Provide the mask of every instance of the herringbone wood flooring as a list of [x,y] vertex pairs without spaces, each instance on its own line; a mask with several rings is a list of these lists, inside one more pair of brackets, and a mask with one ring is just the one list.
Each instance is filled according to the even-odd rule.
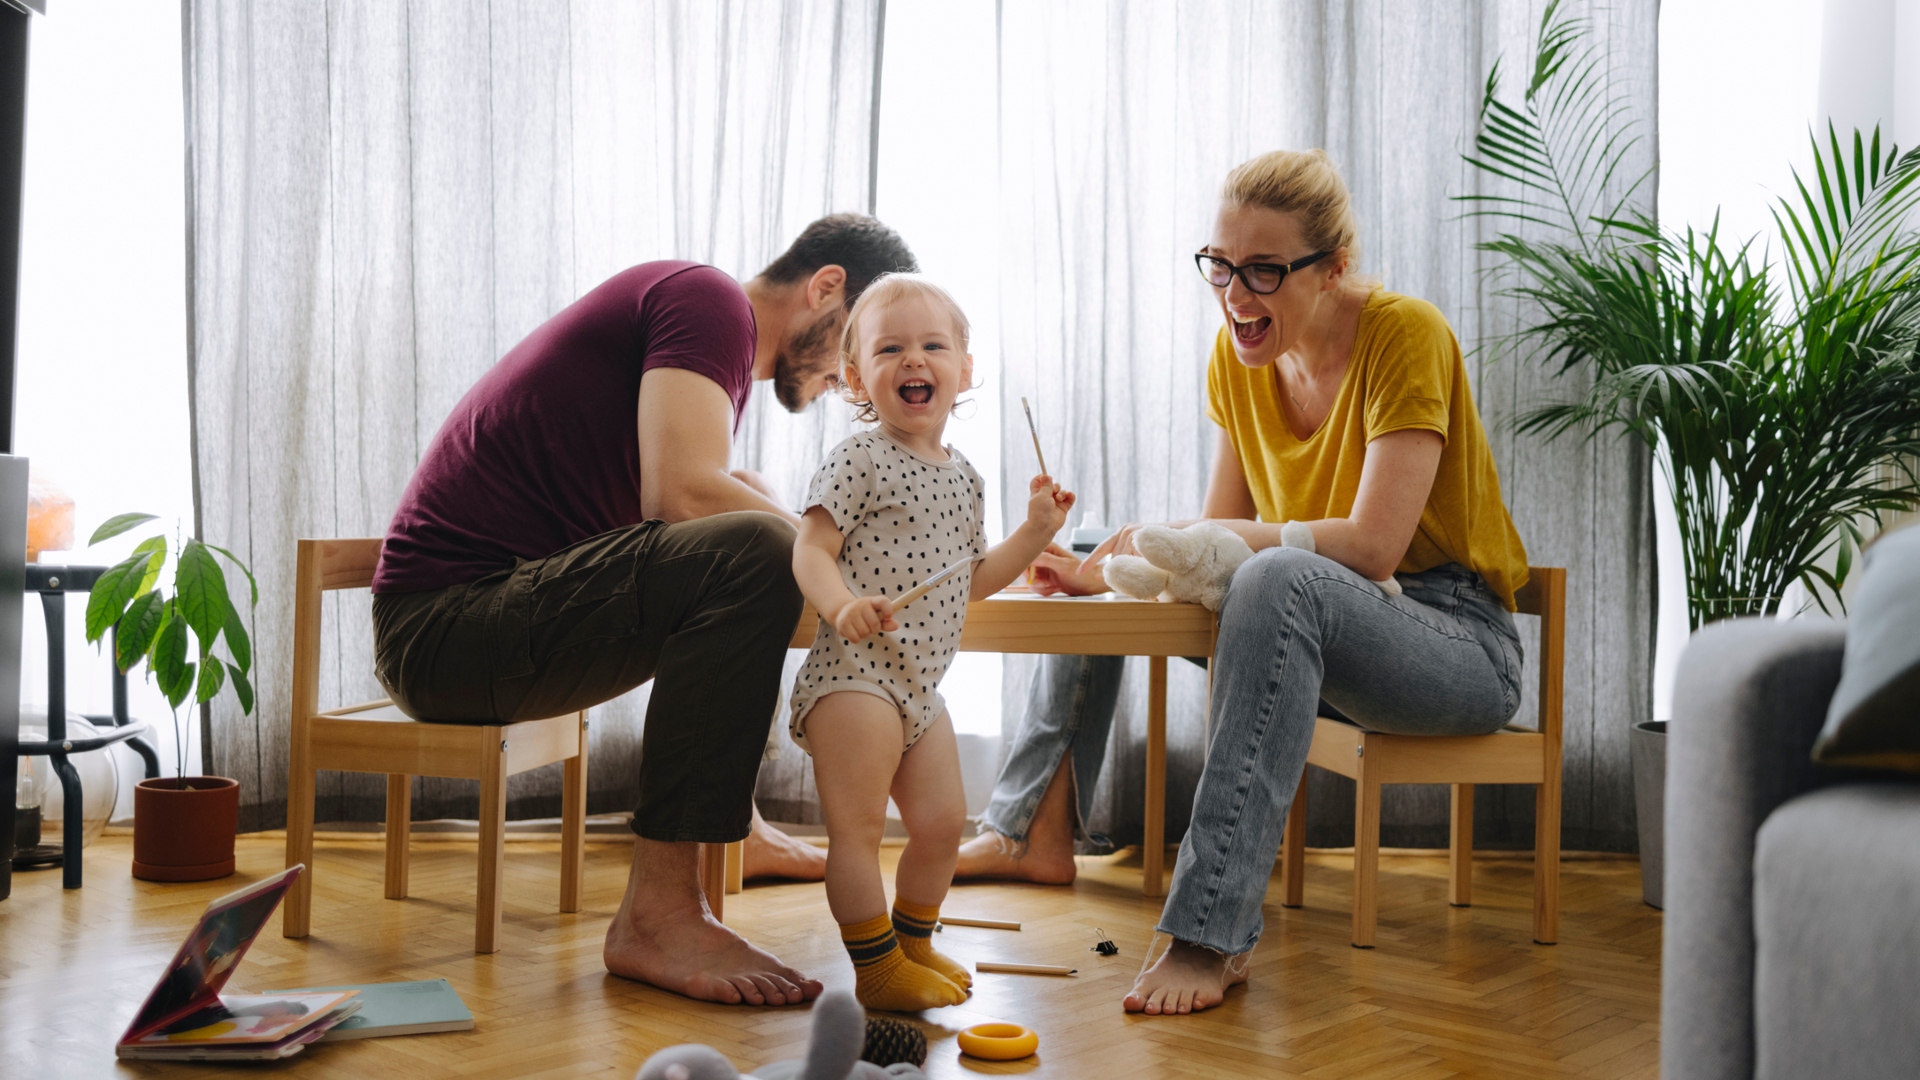
[[[1564,867],[1562,942],[1553,948],[1529,944],[1530,863],[1523,859],[1483,859],[1476,867],[1475,908],[1447,907],[1444,856],[1383,856],[1378,948],[1365,952],[1348,947],[1350,858],[1332,854],[1309,857],[1305,909],[1282,909],[1275,880],[1249,987],[1231,992],[1224,1007],[1187,1018],[1128,1018],[1117,1005],[1138,965],[1158,904],[1140,897],[1137,858],[1085,859],[1075,887],[958,886],[948,912],[1022,920],[1024,933],[950,927],[938,940],[954,957],[1077,965],[1075,979],[982,974],[968,1005],[927,1014],[931,1077],[997,1072],[1116,1080],[1133,1077],[1649,1077],[1656,1075],[1659,915],[1639,902],[1636,863],[1570,860]],[[628,1077],[653,1049],[685,1040],[711,1043],[745,1068],[797,1054],[809,1022],[806,1010],[702,1006],[607,975],[600,963],[601,935],[623,887],[627,846],[590,843],[584,911],[557,915],[557,843],[509,843],[502,951],[482,958],[471,954],[474,853],[471,842],[417,841],[409,901],[382,900],[382,848],[377,840],[321,841],[311,938],[281,939],[277,915],[237,971],[232,986],[256,989],[446,976],[477,1015],[476,1031],[319,1045],[271,1069],[315,1077]],[[242,837],[236,876],[202,885],[154,885],[129,878],[130,840],[111,834],[86,851],[86,888],[63,893],[57,871],[19,874],[0,919],[0,1074],[19,1077],[233,1076],[231,1068],[116,1064],[110,1047],[205,901],[279,869],[280,839]],[[727,899],[728,922],[830,985],[851,986],[851,972],[817,884],[754,887]],[[1028,1023],[1043,1036],[1037,1059],[1001,1065],[959,1058],[950,1032],[988,1019]],[[1123,948],[1104,960],[1088,951],[1099,925]]]

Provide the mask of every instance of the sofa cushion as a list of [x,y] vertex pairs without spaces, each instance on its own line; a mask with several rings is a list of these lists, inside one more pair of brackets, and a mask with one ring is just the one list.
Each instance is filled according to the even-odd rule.
[[1778,808],[1759,831],[1754,862],[1756,1077],[1764,1078],[1920,1078],[1920,1026],[1913,1021],[1920,990],[1920,834],[1920,785],[1888,783],[1838,785],[1802,796]]
[[1829,706],[1827,723],[1815,745],[1814,757],[1823,764],[1860,766],[1920,772],[1920,528],[1909,528],[1883,535],[1867,549],[1865,566],[1850,608],[1842,678]]

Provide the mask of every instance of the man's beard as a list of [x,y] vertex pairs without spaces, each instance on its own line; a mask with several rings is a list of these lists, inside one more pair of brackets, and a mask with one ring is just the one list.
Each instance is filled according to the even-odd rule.
[[810,405],[815,398],[807,396],[807,384],[823,372],[832,370],[838,361],[838,342],[843,322],[837,311],[830,311],[784,344],[775,357],[773,380],[776,397],[790,413],[800,413]]

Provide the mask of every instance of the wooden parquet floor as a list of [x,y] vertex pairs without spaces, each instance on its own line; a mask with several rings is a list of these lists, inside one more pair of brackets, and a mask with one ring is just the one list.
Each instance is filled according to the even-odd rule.
[[[1022,1072],[1037,1077],[1355,1077],[1436,1080],[1446,1077],[1652,1077],[1657,1073],[1659,914],[1640,903],[1635,862],[1570,860],[1564,867],[1562,942],[1551,948],[1529,944],[1530,862],[1485,858],[1476,867],[1476,907],[1447,907],[1444,856],[1383,856],[1378,948],[1362,952],[1347,945],[1350,859],[1333,854],[1309,856],[1305,909],[1282,909],[1275,880],[1249,986],[1231,992],[1224,1007],[1187,1018],[1129,1018],[1117,1005],[1137,968],[1159,905],[1139,896],[1137,858],[1086,859],[1073,889],[994,885],[957,886],[948,912],[1023,921],[1023,933],[949,927],[938,940],[956,958],[1076,965],[1074,979],[982,974],[971,1002],[922,1017],[933,1046],[929,1076]],[[681,1041],[709,1042],[745,1068],[797,1054],[810,1022],[805,1008],[759,1009],[702,1005],[607,975],[599,962],[603,929],[620,897],[629,847],[590,843],[584,911],[557,915],[557,843],[509,843],[502,950],[487,957],[471,954],[474,852],[470,842],[415,842],[411,900],[382,900],[382,846],[372,839],[321,841],[311,938],[281,939],[277,914],[236,973],[232,986],[252,989],[447,977],[477,1015],[476,1031],[319,1045],[265,1071],[350,1080],[378,1077],[629,1077],[652,1050]],[[231,1068],[116,1063],[110,1047],[206,901],[279,869],[283,848],[278,838],[241,838],[238,874],[219,883],[156,885],[130,879],[130,839],[109,835],[86,851],[86,888],[64,893],[56,871],[16,874],[13,898],[0,903],[0,1076],[37,1078],[232,1075]],[[851,986],[852,975],[817,883],[753,887],[727,900],[729,923],[830,985]],[[1028,1023],[1043,1036],[1037,1058],[1002,1065],[959,1058],[951,1033],[989,1019]],[[1102,926],[1123,949],[1111,959],[1087,951]]]

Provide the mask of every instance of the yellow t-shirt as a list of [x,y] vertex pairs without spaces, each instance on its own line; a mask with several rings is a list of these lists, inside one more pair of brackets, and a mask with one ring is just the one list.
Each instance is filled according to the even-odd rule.
[[1275,369],[1246,367],[1235,356],[1227,326],[1220,329],[1208,368],[1209,418],[1226,430],[1246,476],[1260,519],[1272,523],[1350,517],[1356,498],[1368,442],[1384,434],[1403,429],[1427,429],[1446,439],[1431,493],[1399,572],[1412,573],[1453,562],[1477,571],[1512,611],[1514,594],[1527,580],[1526,554],[1501,498],[1498,474],[1469,386],[1459,345],[1441,312],[1425,301],[1377,289],[1363,307],[1350,364],[1329,415],[1318,431],[1301,441],[1284,419]]

